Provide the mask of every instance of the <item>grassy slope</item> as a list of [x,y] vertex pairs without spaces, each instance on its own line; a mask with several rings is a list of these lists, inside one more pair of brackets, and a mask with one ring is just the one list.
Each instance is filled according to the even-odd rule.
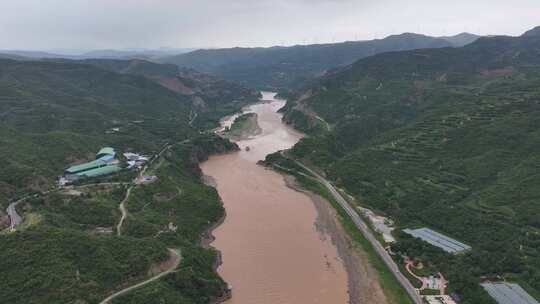
[[372,207],[394,218],[401,227],[426,225],[447,233],[473,246],[473,252],[467,256],[453,257],[421,248],[413,240],[398,248],[411,255],[434,261],[453,283],[450,288],[458,291],[469,304],[490,301],[477,285],[480,276],[515,273],[538,290],[539,261],[538,232],[539,195],[535,184],[539,184],[537,149],[540,145],[539,97],[540,72],[537,52],[540,41],[539,37],[523,38],[496,37],[483,39],[462,49],[423,50],[380,55],[357,62],[351,67],[328,77],[315,89],[316,95],[306,101],[312,109],[334,126],[329,135],[306,138],[292,152],[324,169],[332,179]]

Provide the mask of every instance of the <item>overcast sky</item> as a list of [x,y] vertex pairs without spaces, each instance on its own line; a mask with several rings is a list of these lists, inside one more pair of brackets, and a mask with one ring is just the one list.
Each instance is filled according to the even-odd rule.
[[379,38],[402,32],[414,32],[432,35],[450,35],[465,31],[481,34],[497,34],[518,35],[528,29],[540,24],[540,0],[330,0],[0,0],[0,49],[92,49],[115,48],[203,47],[260,46],[302,44]]

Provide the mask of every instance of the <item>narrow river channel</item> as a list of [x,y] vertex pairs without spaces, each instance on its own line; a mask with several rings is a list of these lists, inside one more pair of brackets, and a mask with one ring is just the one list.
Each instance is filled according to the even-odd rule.
[[[283,176],[256,163],[265,156],[276,151],[292,147],[303,135],[282,123],[280,114],[276,111],[283,106],[286,101],[275,99],[274,93],[263,93],[263,100],[268,101],[248,107],[245,112],[257,112],[259,125],[262,129],[262,133],[250,139],[237,142],[242,151],[226,155],[214,156],[202,164],[204,174],[210,176],[215,180],[219,194],[222,198],[227,215],[223,224],[214,231],[215,241],[211,244],[222,253],[223,263],[218,270],[220,274],[232,287],[232,297],[226,304],[305,304],[318,303],[345,304],[349,301],[347,273],[336,248],[326,230],[318,228],[317,222],[319,215],[313,201],[305,194],[287,187]],[[228,126],[235,117],[230,117],[224,124]]]

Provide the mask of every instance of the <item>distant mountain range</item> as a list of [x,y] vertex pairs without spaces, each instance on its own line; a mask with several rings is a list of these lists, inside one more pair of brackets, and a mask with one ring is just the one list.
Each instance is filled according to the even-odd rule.
[[144,59],[151,60],[166,56],[172,56],[196,50],[192,48],[160,48],[158,49],[114,49],[92,50],[88,51],[66,50],[38,51],[22,50],[0,50],[0,58],[5,59],[29,60],[40,59],[60,59],[62,58],[69,59]]
[[239,82],[244,85],[259,89],[266,88],[276,89],[296,87],[316,77],[323,75],[329,70],[350,64],[359,59],[385,52],[427,48],[460,47],[476,40],[479,36],[467,33],[462,33],[454,36],[434,37],[411,33],[404,33],[399,35],[393,35],[385,38],[366,41],[353,41],[329,44],[300,45],[288,47],[252,48],[194,49],[177,49],[171,48],[149,49],[136,49],[116,50],[112,49],[85,51],[62,50],[50,51],[0,50],[0,59],[28,60],[45,59],[71,59],[75,60],[92,59],[140,59],[164,63],[176,64],[180,67],[193,69],[206,73],[211,73],[226,79]]
[[292,87],[316,76],[320,76],[330,69],[350,64],[359,59],[385,52],[427,48],[460,47],[476,40],[479,36],[467,33],[446,37],[433,37],[411,33],[399,34],[380,39],[365,41],[354,41],[330,44],[301,45],[288,47],[248,48],[204,49],[169,57],[161,58],[159,62],[171,63],[209,73],[214,73],[227,79],[234,80],[249,86],[261,88],[269,87],[274,88]]

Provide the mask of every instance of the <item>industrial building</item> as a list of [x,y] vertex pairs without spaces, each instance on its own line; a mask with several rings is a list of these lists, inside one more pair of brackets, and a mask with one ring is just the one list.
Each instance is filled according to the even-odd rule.
[[72,166],[66,169],[64,176],[59,179],[59,184],[62,185],[86,178],[90,178],[108,175],[121,171],[123,169],[118,165],[119,161],[115,159],[116,153],[114,149],[110,147],[103,147],[96,155],[96,159],[92,161],[85,163]]
[[417,229],[405,229],[402,231],[413,236],[421,239],[431,244],[442,249],[447,252],[452,253],[459,253],[467,251],[471,249],[471,247],[456,240],[448,237],[442,234],[432,230],[428,228],[421,228]]

